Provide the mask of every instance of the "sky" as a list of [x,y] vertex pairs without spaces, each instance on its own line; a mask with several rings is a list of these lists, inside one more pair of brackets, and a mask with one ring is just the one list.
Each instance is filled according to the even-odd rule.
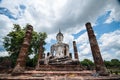
[[0,0],[0,56],[8,56],[8,54],[4,48],[3,45],[3,37],[7,35],[12,29],[13,28],[13,24],[18,24],[23,27],[25,27],[27,23],[31,24],[36,32],[46,32],[48,36],[46,40],[47,44],[45,45],[46,49],[45,53],[50,52],[50,47],[51,45],[56,43],[56,35],[59,31],[60,28],[64,36],[64,41],[62,42],[69,44],[70,49],[69,50],[72,54],[74,58],[72,42],[76,41],[79,57],[80,61],[86,58],[92,60],[93,60],[92,54],[86,30],[85,25],[87,22],[91,22],[92,26],[98,42],[100,48],[101,54],[104,60],[110,60],[115,58],[120,60],[120,0]]

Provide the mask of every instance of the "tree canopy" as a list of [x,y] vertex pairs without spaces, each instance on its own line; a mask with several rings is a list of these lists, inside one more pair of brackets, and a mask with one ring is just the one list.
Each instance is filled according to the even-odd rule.
[[83,64],[82,65],[82,66],[86,66],[87,69],[92,69],[93,66],[94,68],[94,64],[91,60],[87,59],[85,59],[79,63]]

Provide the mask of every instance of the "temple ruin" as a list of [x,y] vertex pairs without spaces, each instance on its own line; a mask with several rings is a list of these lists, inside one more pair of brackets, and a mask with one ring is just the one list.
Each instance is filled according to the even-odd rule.
[[[73,41],[73,45],[74,57],[76,58],[72,58],[72,53],[69,52],[69,44],[64,43],[63,41],[64,35],[62,34],[60,30],[59,30],[58,34],[56,36],[57,43],[56,43],[52,45],[51,44],[51,48],[50,52],[47,53],[47,55],[46,57],[43,51],[43,46],[41,41],[40,43],[39,50],[38,61],[36,67],[36,71],[81,71],[85,69],[81,66],[79,59],[77,47],[77,45],[75,41]],[[89,39],[90,44],[93,57],[95,65],[96,73],[98,73],[100,75],[108,75],[108,73],[104,64],[99,48],[96,38],[94,34],[94,32],[91,26],[91,23],[86,23],[86,27]],[[27,53],[28,51],[28,47],[29,47],[32,35],[32,30],[33,30],[32,26],[28,25],[27,28],[25,37],[19,54],[16,65],[13,71],[13,73],[19,73],[24,72],[26,60]]]
[[[83,70],[83,69],[79,61],[78,56],[77,50],[76,43],[77,42],[73,41],[74,53],[75,51],[74,55],[75,53],[75,59],[72,59],[72,55],[69,51],[69,45],[65,43],[63,43],[63,39],[64,37],[62,33],[61,32],[60,30],[59,33],[56,35],[57,43],[56,43],[52,45],[51,44],[51,49],[50,53],[47,54],[47,57],[39,59],[38,60],[38,64],[36,64],[40,66],[37,66],[36,70],[47,70],[47,71],[51,70],[55,71],[53,70],[58,71],[58,70],[65,71],[63,70],[71,71],[69,70],[73,71],[76,70],[74,71],[79,70],[77,71]],[[41,52],[39,55],[43,56],[41,55],[42,51]]]

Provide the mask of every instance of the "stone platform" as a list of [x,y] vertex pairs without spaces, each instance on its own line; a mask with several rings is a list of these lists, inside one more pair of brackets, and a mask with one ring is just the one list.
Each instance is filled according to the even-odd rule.
[[12,76],[11,74],[0,74],[0,80],[120,80],[120,75],[116,75],[104,76],[93,76],[94,72],[95,71],[37,71],[33,70],[31,71],[25,71],[25,72],[20,74],[16,76]]
[[80,65],[64,65],[60,64],[62,65],[40,65],[39,68],[36,68],[37,71],[80,71],[84,70],[82,66]]

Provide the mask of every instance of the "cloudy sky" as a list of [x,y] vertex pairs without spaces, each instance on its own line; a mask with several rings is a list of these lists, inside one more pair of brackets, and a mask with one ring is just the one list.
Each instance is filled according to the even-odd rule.
[[70,48],[70,52],[73,53],[73,49],[72,42],[74,39],[77,43],[77,47],[79,52],[79,56],[80,60],[87,58],[93,60],[90,47],[86,30],[85,25],[86,22],[91,22],[100,48],[103,59],[108,60],[110,60],[114,58],[120,59],[120,0],[0,0],[0,56],[4,56],[8,55],[3,46],[3,40],[2,38],[12,30],[13,26],[13,24],[18,24],[22,26],[23,27],[28,23],[29,23],[33,26],[35,31],[40,32],[45,32],[48,34],[48,38],[46,40],[47,44],[45,53],[50,51],[50,46],[55,43],[56,43],[56,35],[58,32],[60,27],[62,33],[64,34],[64,42],[69,44]]

